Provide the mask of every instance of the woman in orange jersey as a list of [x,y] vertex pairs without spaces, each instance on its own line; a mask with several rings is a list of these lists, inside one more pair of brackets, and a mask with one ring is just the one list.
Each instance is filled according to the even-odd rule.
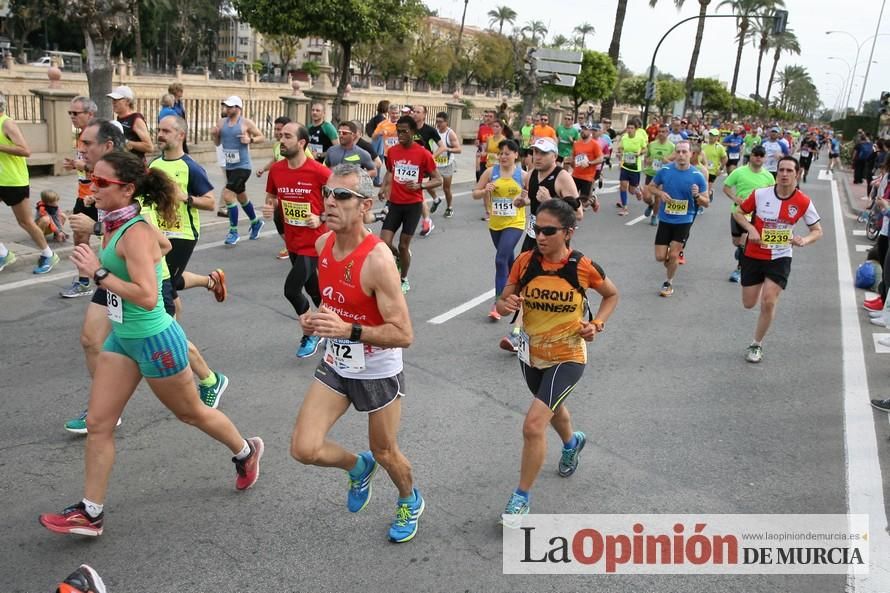
[[[514,263],[504,290],[496,306],[501,316],[521,310],[523,329],[518,350],[522,373],[534,398],[527,412],[523,427],[524,445],[522,455],[519,484],[508,502],[501,521],[508,527],[519,527],[521,516],[530,512],[529,492],[543,464],[547,451],[546,430],[548,425],[553,425],[564,445],[558,469],[560,477],[570,477],[577,467],[579,454],[586,442],[585,433],[573,430],[570,415],[565,405],[566,398],[581,378],[587,359],[587,346],[603,328],[618,302],[618,291],[601,267],[582,254],[571,249],[570,242],[576,223],[574,199],[549,199],[539,207],[533,229],[536,235],[536,248],[521,254]],[[588,288],[598,292],[602,298],[595,317],[590,316],[586,295]]]

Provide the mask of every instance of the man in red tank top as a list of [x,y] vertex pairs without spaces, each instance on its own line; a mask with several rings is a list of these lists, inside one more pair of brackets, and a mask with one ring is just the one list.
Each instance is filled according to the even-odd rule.
[[[356,165],[342,164],[336,167],[323,190],[326,222],[331,231],[321,236],[316,243],[318,257],[318,279],[323,301],[317,312],[307,312],[300,318],[305,332],[326,338],[325,353],[299,411],[291,442],[291,454],[298,462],[325,467],[339,467],[349,473],[347,507],[350,512],[362,511],[370,500],[372,479],[379,465],[386,470],[399,492],[396,516],[389,530],[389,540],[399,543],[413,539],[417,531],[418,520],[425,507],[424,499],[414,485],[410,464],[400,450],[397,441],[404,382],[401,349],[410,345],[413,339],[413,329],[392,253],[385,243],[365,228],[363,218],[371,209],[373,184],[366,172]],[[355,454],[329,439],[327,433],[351,405],[368,416],[370,450]]]

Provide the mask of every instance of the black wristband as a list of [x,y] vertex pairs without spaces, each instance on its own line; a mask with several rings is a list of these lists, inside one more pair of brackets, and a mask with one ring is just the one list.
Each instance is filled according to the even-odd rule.
[[352,324],[352,330],[350,336],[350,341],[357,342],[361,340],[362,331],[363,327],[359,324]]
[[103,234],[103,227],[101,223],[97,221],[96,221],[93,226],[93,234],[97,236],[102,236]]

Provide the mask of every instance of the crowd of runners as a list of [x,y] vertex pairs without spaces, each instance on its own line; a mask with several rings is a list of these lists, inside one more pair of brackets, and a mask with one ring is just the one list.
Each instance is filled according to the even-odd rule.
[[[644,126],[633,117],[619,134],[608,121],[566,115],[554,129],[546,113],[528,115],[512,130],[504,112],[486,111],[476,138],[476,181],[472,194],[493,243],[495,298],[488,317],[511,316],[511,326],[499,346],[513,353],[532,397],[523,424],[519,478],[500,519],[512,527],[531,509],[531,490],[546,458],[548,424],[563,444],[557,473],[567,479],[576,471],[587,437],[573,425],[566,402],[585,371],[588,343],[604,330],[619,301],[619,291],[600,264],[571,245],[583,217],[607,215],[599,196],[605,168],[620,168],[615,214],[625,217],[636,199],[654,229],[654,259],[665,267],[658,295],[672,297],[687,241],[699,217],[720,195],[713,188],[723,174],[722,194],[733,202],[726,251],[730,281],[740,283],[742,306],[761,309],[745,359],[756,364],[764,357],[763,343],[789,279],[793,251],[821,238],[820,218],[810,198],[800,189],[814,160],[822,156],[836,167],[840,143],[829,130],[746,122],[706,127],[677,118]],[[414,235],[428,236],[444,196],[446,219],[455,215],[452,187],[456,154],[465,149],[444,113],[427,113],[423,107],[382,103],[369,125],[326,122],[324,104],[312,104],[308,126],[280,116],[274,123],[274,159],[261,165],[252,159],[250,146],[266,139],[255,123],[244,117],[240,97],[225,98],[213,136],[227,181],[220,194],[230,226],[224,237],[209,238],[237,250],[240,211],[248,218],[249,240],[257,240],[266,221],[272,220],[284,243],[273,254],[291,262],[282,287],[301,328],[294,355],[308,359],[323,351],[295,421],[289,452],[298,463],[340,468],[348,473],[347,509],[358,513],[368,505],[376,472],[382,466],[399,491],[388,535],[392,542],[414,539],[426,503],[397,440],[405,385],[402,352],[414,339],[407,298]],[[224,270],[194,273],[186,269],[201,232],[201,212],[217,211],[217,193],[206,173],[186,152],[187,121],[176,110],[158,119],[156,139],[150,139],[143,115],[133,111],[133,91],[121,86],[111,93],[117,121],[97,118],[94,100],[77,96],[68,112],[79,134],[75,153],[65,165],[77,172],[77,202],[69,221],[76,247],[70,259],[78,271],[62,298],[88,297],[81,334],[85,365],[93,380],[86,409],[65,424],[65,430],[86,435],[84,485],[81,499],[60,512],[40,515],[40,524],[56,533],[98,536],[103,532],[105,498],[114,458],[114,434],[127,403],[141,379],[176,417],[220,442],[231,452],[239,491],[256,484],[265,445],[260,437],[246,437],[218,407],[229,379],[211,367],[179,325],[187,322],[178,293],[193,288],[206,288],[219,303],[227,298]],[[35,274],[47,273],[58,261],[29,210],[28,144],[0,101],[0,196],[42,250]],[[368,414],[368,450],[351,452],[329,438],[331,429],[350,407]],[[245,188],[252,174],[266,178],[262,206],[255,207]],[[16,257],[0,242],[0,271]],[[144,156],[156,149],[161,155],[147,162]]]

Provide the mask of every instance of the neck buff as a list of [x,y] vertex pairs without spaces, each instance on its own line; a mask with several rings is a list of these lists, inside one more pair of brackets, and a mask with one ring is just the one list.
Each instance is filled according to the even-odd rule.
[[105,214],[102,218],[104,226],[105,233],[109,234],[139,214],[141,207],[139,203],[133,203],[129,205],[112,211],[101,211]]

